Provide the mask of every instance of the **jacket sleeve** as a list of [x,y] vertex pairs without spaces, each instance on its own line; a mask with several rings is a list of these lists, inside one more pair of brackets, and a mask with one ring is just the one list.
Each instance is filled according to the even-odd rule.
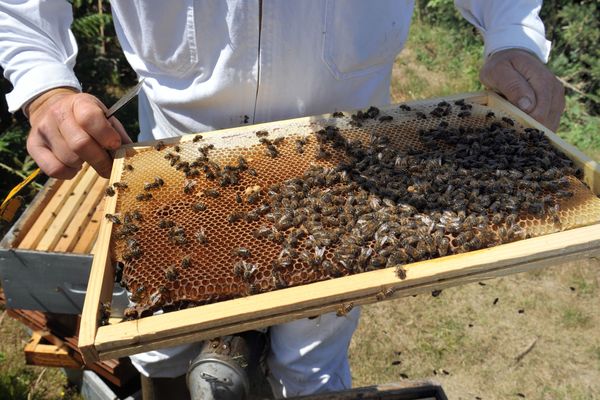
[[81,90],[81,86],[73,71],[77,53],[77,45],[70,28],[73,18],[71,5],[65,0],[0,0],[0,64],[4,70],[4,75],[13,84],[13,91],[6,95],[9,111],[15,112],[41,93],[56,87],[66,86]]
[[551,43],[545,39],[545,29],[543,23],[539,17],[539,12],[541,8],[542,0],[455,0],[455,5],[464,17],[483,34],[485,46],[484,51],[486,57],[497,51],[510,48],[519,48],[527,50],[533,53],[546,64],[548,60]]

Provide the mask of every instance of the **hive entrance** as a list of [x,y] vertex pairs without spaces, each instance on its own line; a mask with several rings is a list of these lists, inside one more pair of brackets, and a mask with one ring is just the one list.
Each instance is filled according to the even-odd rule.
[[374,108],[354,115],[337,116],[305,126],[282,123],[281,127],[267,132],[250,131],[234,141],[216,138],[187,138],[177,145],[128,150],[120,182],[111,242],[113,258],[121,263],[116,278],[131,291],[136,306],[129,309],[126,317],[135,318],[162,309],[168,311],[316,281],[468,251],[592,223],[600,217],[600,201],[578,180],[569,160],[552,150],[541,133],[517,125],[504,115],[481,105],[443,102],[408,110],[398,107],[380,112]]

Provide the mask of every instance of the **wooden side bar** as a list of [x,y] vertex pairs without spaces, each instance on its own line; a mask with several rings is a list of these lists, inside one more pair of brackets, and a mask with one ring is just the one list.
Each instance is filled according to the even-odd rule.
[[[58,189],[48,202],[31,227],[26,233],[23,239],[18,245],[18,249],[27,249],[34,250],[48,229],[48,228],[57,215],[61,208],[70,196],[70,194],[76,186],[83,175],[83,173],[79,173],[72,180],[63,181]],[[87,170],[89,167],[86,163],[82,169]]]
[[[84,232],[91,228],[94,233],[97,233],[97,229],[95,230],[89,226],[93,215],[104,194],[104,190],[108,181],[96,175],[95,181],[87,193],[84,193],[85,198],[65,230],[52,250],[56,252],[69,252],[73,250]],[[84,251],[79,251],[79,253],[84,253]]]

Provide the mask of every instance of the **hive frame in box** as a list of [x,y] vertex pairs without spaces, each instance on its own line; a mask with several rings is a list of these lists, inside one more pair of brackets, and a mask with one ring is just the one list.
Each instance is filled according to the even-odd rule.
[[[220,302],[106,326],[99,326],[100,303],[109,300],[114,278],[109,251],[111,227],[105,219],[100,228],[97,251],[93,263],[80,326],[79,345],[87,361],[118,357],[268,326],[336,310],[341,306],[351,302],[355,305],[373,303],[381,297],[381,292],[393,293],[385,299],[390,299],[524,271],[575,260],[600,257],[600,226],[596,224],[561,232],[523,240],[494,247],[410,264],[406,268],[406,279],[398,280],[393,267]],[[492,92],[477,92],[412,102],[411,107],[443,100],[452,101],[460,99],[488,106],[509,115],[520,124],[542,130],[554,146],[566,154],[584,173],[583,180],[596,195],[600,195],[600,169],[598,164],[523,112]],[[307,117],[297,119],[229,129],[202,134],[209,137],[216,135],[229,140],[251,130],[276,128],[288,123],[307,124],[318,121],[320,117]],[[110,182],[119,180],[124,161],[125,150],[121,149],[117,154]],[[108,197],[105,206],[106,212],[115,212],[117,197]],[[181,137],[163,141],[167,144],[177,143]],[[134,146],[139,148],[151,145],[147,143]]]

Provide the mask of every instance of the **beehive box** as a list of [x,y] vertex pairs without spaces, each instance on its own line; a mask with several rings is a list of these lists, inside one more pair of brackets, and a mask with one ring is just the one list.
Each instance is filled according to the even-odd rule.
[[[119,356],[274,324],[336,310],[342,315],[356,305],[408,295],[597,254],[600,247],[600,231],[595,225],[600,219],[600,177],[597,164],[493,93],[478,93],[424,101],[353,114],[348,113],[296,119],[177,138],[163,142],[128,146],[118,151],[111,178],[116,193],[104,204],[109,218],[103,219],[81,325],[80,346],[89,359]],[[415,210],[426,210],[432,198],[417,198],[437,175],[421,176],[423,170],[431,172],[449,160],[469,160],[471,168],[455,165],[459,180],[477,182],[477,167],[491,169],[478,158],[480,144],[473,130],[448,131],[446,127],[480,127],[495,124],[499,131],[515,129],[527,139],[521,152],[546,166],[548,178],[526,179],[519,191],[529,192],[533,180],[543,186],[543,199],[525,195],[526,209],[508,221],[506,215],[494,222],[496,211],[505,212],[515,205],[470,201],[468,209],[490,217],[470,225],[476,233],[466,237],[460,231],[438,235],[435,253],[420,243],[435,229],[429,216]],[[136,305],[127,316],[141,318],[100,327],[116,272],[133,294]],[[407,216],[416,229],[430,230],[413,241],[404,236],[399,250],[382,259],[380,249],[391,245],[380,233],[381,224],[394,223]],[[391,150],[396,148],[404,155],[388,162],[396,173],[381,178],[381,165],[346,177],[350,157],[355,165],[370,159],[384,163]],[[504,173],[511,168],[500,159],[486,178],[502,193],[502,182],[519,178]],[[355,229],[345,233],[338,229],[358,223],[358,235],[367,230],[376,233],[363,237],[362,247],[349,258],[343,249],[351,239],[356,246]],[[572,161],[535,150],[541,132]],[[365,219],[356,221],[344,213],[327,211],[341,196],[353,206],[347,214],[359,213]],[[390,181],[411,175],[413,180],[401,190],[410,194],[410,201],[391,189]],[[438,194],[434,203],[458,210],[465,205]],[[300,216],[286,210],[301,207],[313,210],[301,220],[287,221]],[[402,163],[414,153],[431,156],[415,165]],[[580,169],[582,182],[573,177],[554,176],[562,170],[577,175],[569,163]],[[379,210],[402,210],[381,223]],[[290,245],[296,226],[306,230]],[[355,205],[372,208],[368,214],[358,210]],[[492,245],[522,238],[531,238],[487,248]],[[281,253],[291,250],[285,246],[299,248],[291,255]],[[438,213],[435,222],[451,216]],[[161,315],[151,315],[157,310],[172,311]],[[315,215],[319,213],[318,224],[310,224]],[[479,193],[474,185],[472,196],[479,199]],[[324,233],[313,227],[330,226]],[[511,138],[496,145],[511,145]],[[117,259],[125,265],[112,268]],[[493,153],[494,139],[486,152]],[[521,162],[518,153],[510,162]],[[379,222],[373,231],[370,220]],[[532,173],[525,167],[520,175]],[[302,182],[312,182],[308,190]],[[337,238],[327,238],[335,230]]]

